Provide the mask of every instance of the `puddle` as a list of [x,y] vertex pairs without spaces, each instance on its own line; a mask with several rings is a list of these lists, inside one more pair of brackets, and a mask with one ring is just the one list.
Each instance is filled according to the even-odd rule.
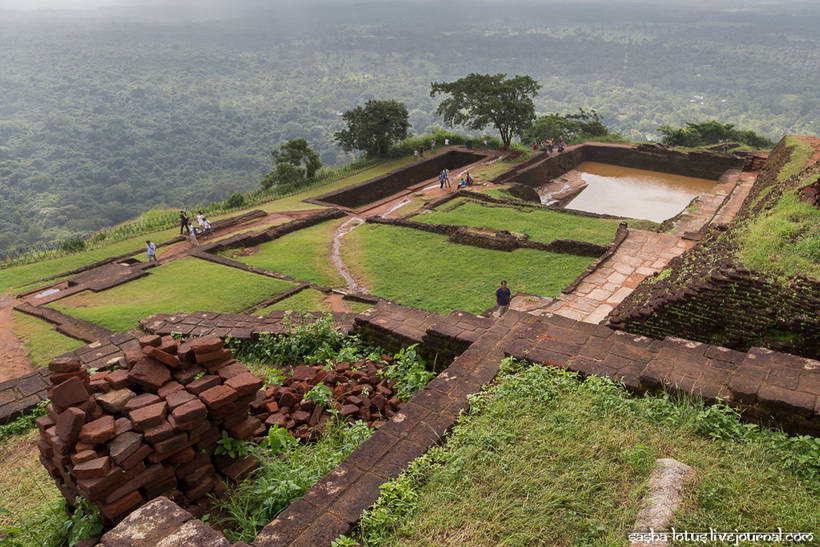
[[391,207],[385,212],[384,217],[388,216],[395,211],[408,204],[413,200],[405,197],[397,203]]
[[676,215],[684,209],[694,197],[709,191],[715,185],[716,181],[592,162],[584,162],[563,176],[565,180],[572,180],[578,176],[587,186],[581,193],[567,204],[567,208],[596,213],[661,222]]
[[60,292],[60,289],[56,288],[51,288],[35,295],[34,298],[38,298],[38,299],[46,297]]

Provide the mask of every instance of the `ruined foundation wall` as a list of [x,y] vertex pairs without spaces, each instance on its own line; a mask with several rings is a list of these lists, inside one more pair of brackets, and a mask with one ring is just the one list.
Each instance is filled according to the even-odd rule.
[[820,284],[817,280],[799,276],[786,280],[777,280],[763,273],[749,270],[737,259],[738,241],[748,219],[756,217],[773,205],[794,180],[778,181],[778,173],[791,157],[791,151],[782,140],[774,150],[765,169],[761,173],[735,220],[725,229],[713,228],[699,244],[671,261],[666,270],[644,280],[610,316],[610,326],[650,337],[678,336],[746,351],[754,345],[813,358],[820,356]]
[[367,204],[376,202],[436,176],[445,168],[452,171],[475,162],[485,157],[483,154],[452,150],[397,171],[392,172],[371,180],[333,192],[327,193],[307,201],[335,205],[348,208],[357,208]]

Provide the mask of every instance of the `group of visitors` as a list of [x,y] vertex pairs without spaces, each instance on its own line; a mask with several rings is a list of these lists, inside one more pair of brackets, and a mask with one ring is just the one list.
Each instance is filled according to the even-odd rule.
[[[448,188],[452,187],[448,169],[445,168],[440,172],[439,177],[440,185],[440,189]],[[458,188],[463,188],[473,185],[473,179],[469,172],[467,172],[466,176],[462,177],[458,184]]]
[[181,236],[185,231],[188,235],[192,245],[198,245],[197,235],[201,235],[205,238],[215,235],[214,234],[211,224],[201,211],[197,211],[196,219],[197,225],[191,223],[185,211],[180,209],[180,234]]
[[[541,141],[540,145],[540,149],[544,151],[548,154],[552,154],[556,147],[554,138],[550,138]],[[564,151],[565,147],[565,144],[562,136],[558,136],[557,150],[559,153]],[[539,148],[539,143],[533,139],[532,144],[532,150],[536,152]]]

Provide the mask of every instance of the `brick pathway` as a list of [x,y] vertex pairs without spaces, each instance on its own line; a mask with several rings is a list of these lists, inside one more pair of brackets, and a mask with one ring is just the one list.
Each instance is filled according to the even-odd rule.
[[664,268],[670,260],[692,247],[695,243],[673,235],[630,229],[628,237],[618,248],[614,255],[605,261],[591,274],[584,279],[572,293],[559,295],[555,300],[544,307],[532,309],[532,306],[522,300],[513,299],[512,309],[527,309],[531,313],[538,315],[553,313],[572,319],[589,323],[600,323],[646,277]]
[[715,216],[733,192],[740,178],[741,172],[737,170],[728,170],[709,191],[696,197],[694,209],[686,208],[669,233],[681,237],[690,237],[694,239],[699,239],[698,235],[711,224]]
[[749,193],[757,177],[758,172],[743,172],[739,182],[735,187],[730,197],[717,214],[712,222],[713,225],[717,225],[726,224],[736,216]]

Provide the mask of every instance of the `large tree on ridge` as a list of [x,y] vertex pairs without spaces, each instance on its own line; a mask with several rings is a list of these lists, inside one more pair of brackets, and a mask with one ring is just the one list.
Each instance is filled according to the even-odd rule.
[[322,164],[317,153],[309,147],[305,139],[291,139],[278,150],[271,151],[275,164],[275,168],[265,176],[262,182],[262,186],[267,189],[274,185],[285,185],[300,186],[313,180],[316,172],[321,168]]
[[431,98],[441,93],[451,95],[439,104],[437,112],[448,125],[465,125],[472,130],[479,130],[491,124],[497,128],[500,134],[504,149],[508,148],[514,135],[520,135],[528,128],[535,116],[534,104],[532,100],[541,86],[529,76],[517,76],[507,79],[506,74],[500,73],[495,75],[471,73],[467,76],[453,82],[432,82],[431,87]]
[[344,113],[343,118],[348,128],[333,134],[337,143],[347,151],[355,149],[365,151],[370,157],[384,156],[392,144],[406,139],[409,135],[408,131],[410,127],[407,108],[403,103],[392,100],[369,100],[363,107],[359,106]]

